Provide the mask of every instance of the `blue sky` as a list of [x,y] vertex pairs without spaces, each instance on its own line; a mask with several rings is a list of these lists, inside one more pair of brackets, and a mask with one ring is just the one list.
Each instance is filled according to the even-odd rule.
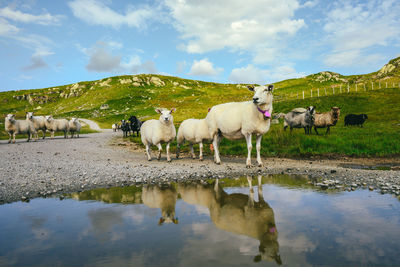
[[375,72],[391,59],[400,56],[400,1],[346,1],[300,0],[145,0],[132,1],[118,0],[70,0],[65,1],[43,0],[0,1],[0,91],[48,87],[98,79],[111,76],[127,74],[152,73],[176,76],[185,78],[226,83],[270,83],[290,78],[300,77],[321,71],[328,70],[347,75]]

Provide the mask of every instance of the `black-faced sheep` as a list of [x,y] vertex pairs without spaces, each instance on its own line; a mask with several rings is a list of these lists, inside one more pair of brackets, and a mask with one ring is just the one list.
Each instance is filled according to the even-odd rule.
[[345,126],[352,125],[360,125],[358,126],[363,127],[363,124],[368,117],[366,114],[362,114],[358,115],[354,114],[349,114],[345,116]]

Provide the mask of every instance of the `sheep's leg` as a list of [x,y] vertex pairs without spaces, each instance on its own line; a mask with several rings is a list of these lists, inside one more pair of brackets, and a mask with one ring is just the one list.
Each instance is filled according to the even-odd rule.
[[285,125],[284,127],[284,131],[286,131],[287,127],[289,126]]
[[257,135],[256,140],[256,145],[257,159],[258,167],[262,167],[263,165],[260,154],[261,146],[262,135]]
[[13,142],[15,145],[16,140],[15,142],[16,135],[16,132],[13,132]]
[[252,135],[250,134],[246,134],[245,137],[247,145],[248,150],[248,154],[246,162],[246,168],[250,168],[252,166],[251,163],[251,157],[252,145],[251,141]]
[[220,156],[219,155],[219,138],[220,138],[218,133],[216,134],[215,134],[213,139],[214,155],[214,160],[216,164],[221,164]]
[[190,145],[190,152],[193,159],[197,158],[196,157],[194,153],[193,143],[190,143],[189,147]]
[[157,145],[158,149],[158,153],[157,160],[160,160],[161,156],[161,154],[162,148],[161,143],[158,143]]
[[46,130],[42,130],[43,135],[42,139],[45,139]]
[[307,129],[307,127],[304,127],[305,133],[306,134],[308,134]]
[[51,131],[51,139],[54,139],[54,131]]
[[248,205],[249,207],[253,207],[254,205],[254,190],[252,186],[252,181],[251,176],[247,176],[247,180],[249,185],[249,192]]
[[8,143],[11,143],[12,138],[12,134],[9,132],[8,131],[9,137]]
[[203,159],[203,144],[201,141],[199,144],[199,158],[201,162]]
[[290,133],[292,133],[293,128],[291,126],[290,129]]
[[177,147],[176,156],[177,160],[179,158],[180,150],[180,145],[182,144],[177,143]]
[[328,126],[327,129],[326,134],[330,133],[330,126]]
[[262,189],[262,176],[260,175],[258,175],[258,198],[259,203],[264,202],[265,202],[264,199]]
[[317,135],[318,135],[317,127],[314,127],[314,129]]
[[169,152],[170,146],[170,142],[168,142],[166,146],[167,160],[167,162],[171,162],[170,153]]
[[146,146],[146,150],[145,148],[147,156],[149,162],[150,161],[151,161],[150,149],[150,145],[148,144],[144,145]]
[[27,142],[29,142],[31,138],[31,132],[28,132],[28,137]]

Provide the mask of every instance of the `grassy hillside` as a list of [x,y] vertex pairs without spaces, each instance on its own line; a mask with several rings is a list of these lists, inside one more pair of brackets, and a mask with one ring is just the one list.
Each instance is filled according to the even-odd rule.
[[[295,156],[331,154],[363,156],[388,156],[400,154],[399,125],[400,121],[398,108],[400,101],[400,57],[392,60],[380,70],[371,74],[346,76],[330,72],[323,72],[296,79],[287,80],[275,83],[275,94],[274,112],[287,112],[295,107],[316,106],[318,111],[328,111],[331,106],[340,106],[342,117],[337,126],[333,127],[331,136],[305,136],[301,129],[292,135],[282,132],[282,124],[272,126],[271,130],[263,139],[263,155]],[[188,118],[204,118],[208,108],[216,104],[233,101],[241,101],[250,99],[252,95],[244,85],[212,83],[158,75],[113,76],[102,80],[85,82],[43,89],[0,92],[0,114],[14,113],[22,119],[26,111],[34,110],[37,115],[52,114],[56,117],[80,117],[95,120],[104,128],[109,128],[111,124],[133,115],[144,119],[157,118],[158,116],[154,111],[154,107],[178,108],[173,118],[177,124]],[[364,129],[343,127],[343,116],[349,113],[367,113],[369,117]],[[222,152],[226,154],[243,154],[244,143],[224,141]],[[0,121],[0,138],[5,138],[4,121]],[[316,97],[319,89],[320,97]]]

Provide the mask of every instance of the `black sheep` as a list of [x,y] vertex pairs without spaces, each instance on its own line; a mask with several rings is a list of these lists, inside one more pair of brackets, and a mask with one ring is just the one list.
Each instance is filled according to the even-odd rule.
[[136,132],[138,137],[139,135],[139,134],[142,123],[136,116],[132,116],[129,118],[130,124],[130,129],[134,135],[134,132]]
[[128,121],[122,120],[121,123],[121,128],[123,132],[123,136],[126,137],[127,137],[130,132],[131,128],[130,130],[130,123]]
[[368,117],[366,114],[362,114],[358,115],[354,114],[349,114],[345,116],[345,126],[352,125],[360,125],[358,126],[363,127],[363,124]]

